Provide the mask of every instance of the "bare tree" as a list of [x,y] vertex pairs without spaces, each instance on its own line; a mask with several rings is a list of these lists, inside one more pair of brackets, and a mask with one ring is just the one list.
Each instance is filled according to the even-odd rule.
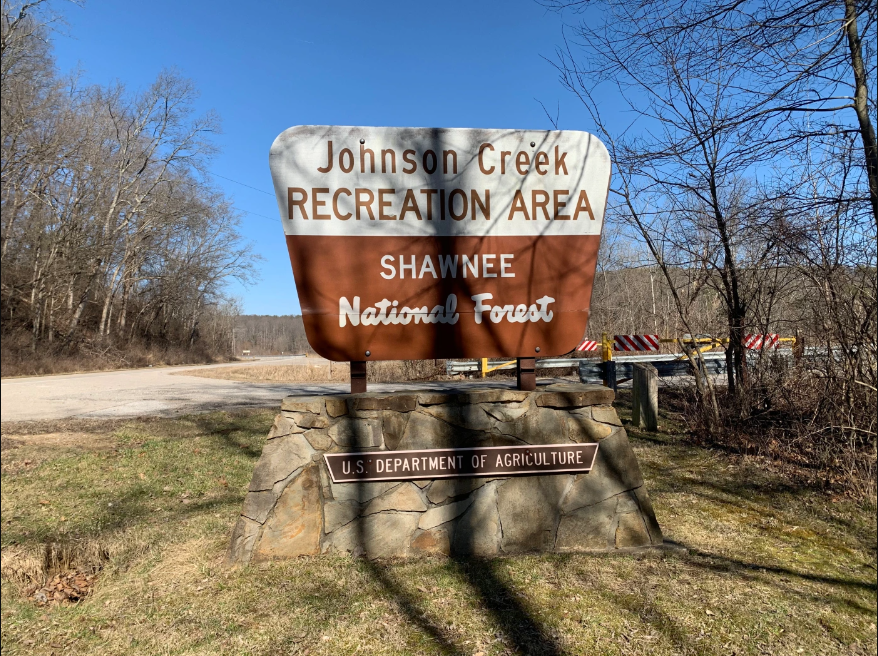
[[[195,347],[206,326],[231,328],[228,321],[214,320],[213,315],[224,316],[229,303],[223,292],[229,279],[248,280],[253,274],[253,256],[238,231],[240,218],[228,201],[207,183],[206,165],[215,150],[210,138],[219,128],[215,115],[196,116],[193,112],[196,89],[174,71],[163,71],[146,91],[132,95],[122,85],[81,87],[76,79],[57,76],[51,56],[47,12],[39,3],[15,6],[4,0],[2,20],[2,282],[0,299],[5,339],[27,325],[32,352],[43,342],[62,344],[75,349],[83,339],[122,345],[134,339]],[[230,345],[230,337],[211,340]]]
[[[811,380],[825,382],[820,406],[834,406],[834,411],[812,410],[820,432],[850,445],[849,453],[870,444],[874,471],[876,229],[878,224],[874,114],[876,4],[872,2],[679,0],[674,2],[602,0],[556,1],[545,3],[561,11],[591,10],[587,20],[571,26],[554,62],[564,85],[580,98],[608,146],[616,168],[608,217],[645,243],[653,262],[663,272],[683,326],[693,326],[692,300],[713,295],[722,300],[729,337],[729,389],[751,393],[742,339],[747,331],[766,332],[773,326],[800,327],[826,344],[824,372]],[[610,95],[626,103],[632,120],[626,129],[611,130],[606,120],[604,100]],[[753,408],[740,407],[741,417],[749,417]]]
[[876,4],[868,0],[754,0],[746,3],[735,0],[639,0],[631,3],[618,0],[543,0],[543,4],[559,11],[576,12],[595,9],[588,22],[577,22],[572,29],[582,47],[576,70],[595,80],[618,80],[620,89],[629,86],[632,72],[666,64],[661,57],[669,51],[687,62],[686,80],[704,79],[719,65],[736,71],[735,92],[722,127],[753,122],[769,128],[765,146],[801,147],[808,138],[849,133],[858,136],[862,149],[861,172],[865,175],[873,219],[878,228],[878,151],[873,120],[876,112],[875,83],[876,68],[875,43]]

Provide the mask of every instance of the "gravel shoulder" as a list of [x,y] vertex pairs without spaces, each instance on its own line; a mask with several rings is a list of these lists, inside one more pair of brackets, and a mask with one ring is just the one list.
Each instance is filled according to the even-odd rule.
[[[2,399],[0,418],[1,422],[31,421],[74,418],[92,418],[97,419],[140,416],[144,415],[173,416],[183,413],[227,409],[277,406],[283,397],[291,393],[291,385],[272,383],[247,383],[190,376],[185,374],[208,369],[254,366],[255,361],[223,364],[131,370],[5,379],[1,381]],[[294,366],[325,362],[314,358],[265,358],[257,362]]]

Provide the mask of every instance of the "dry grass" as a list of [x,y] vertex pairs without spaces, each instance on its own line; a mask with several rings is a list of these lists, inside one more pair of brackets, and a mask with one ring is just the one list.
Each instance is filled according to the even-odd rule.
[[84,342],[66,349],[43,346],[36,352],[12,339],[4,337],[0,367],[0,374],[3,378],[21,376],[34,376],[116,370],[157,366],[170,366],[188,364],[208,364],[229,361],[228,357],[200,350],[171,346],[161,347],[127,344],[121,349],[111,344]]
[[[477,654],[687,654],[874,654],[876,650],[875,509],[799,486],[750,457],[728,455],[683,444],[674,435],[675,425],[664,417],[665,433],[631,435],[666,536],[685,548],[634,554],[506,557],[490,561],[442,559],[377,563],[334,557],[305,558],[235,570],[221,566],[227,540],[273,416],[267,411],[112,423],[109,431],[97,425],[70,425],[79,434],[66,440],[49,433],[47,425],[3,427],[2,478],[2,653],[201,654]],[[22,595],[28,584],[63,568],[91,569],[99,573],[93,593],[78,603],[40,608]]]
[[[208,378],[253,382],[281,382],[344,383],[350,381],[350,371],[348,363],[270,365],[255,365],[247,367],[225,367],[181,372],[177,375],[197,376]],[[400,382],[438,380],[447,379],[444,360],[427,361],[391,361],[369,362],[367,373],[369,382]]]
[[175,372],[175,375],[195,376],[205,378],[251,382],[345,382],[349,380],[349,368],[347,364],[339,363],[331,366],[314,364],[262,365],[227,367],[189,370],[182,372]]
[[878,399],[873,385],[854,385],[831,368],[817,372],[807,366],[771,359],[749,368],[749,381],[731,395],[726,387],[718,387],[719,422],[704,406],[697,403],[692,387],[668,389],[665,395],[687,418],[690,435],[700,443],[731,451],[765,457],[808,475],[830,489],[841,490],[875,504],[878,479],[878,460],[876,456],[876,410]]

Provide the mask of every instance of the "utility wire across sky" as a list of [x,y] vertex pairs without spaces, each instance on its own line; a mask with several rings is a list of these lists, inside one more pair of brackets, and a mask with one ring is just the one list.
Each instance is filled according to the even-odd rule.
[[[234,183],[273,197],[274,194],[247,184],[213,172],[211,175]],[[276,224],[277,220],[271,217],[243,209],[239,207],[236,207],[237,210],[246,214],[262,218]]]
[[274,193],[266,191],[227,177],[216,173],[212,173],[211,175],[233,182],[240,185],[251,189],[274,197]]

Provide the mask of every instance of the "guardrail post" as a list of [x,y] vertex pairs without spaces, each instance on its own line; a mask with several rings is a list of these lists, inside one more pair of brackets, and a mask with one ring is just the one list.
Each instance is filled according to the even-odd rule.
[[805,342],[804,338],[800,336],[797,329],[793,344],[792,353],[796,364],[799,364],[804,354],[805,346]]
[[607,365],[608,362],[612,362],[612,345],[606,333],[602,333],[601,344],[601,366],[603,382],[604,385],[612,388],[615,393],[616,389],[615,362],[612,366],[612,378],[608,374],[609,367]]
[[658,427],[658,371],[654,365],[647,363],[634,363],[633,368],[633,391],[632,414],[632,424],[637,427],[642,427],[649,431],[655,432]]
[[602,362],[603,378],[604,385],[616,392],[617,390],[616,361],[611,360]]
[[350,385],[351,393],[363,393],[367,391],[367,361],[350,361]]
[[517,359],[517,386],[519,390],[528,391],[533,391],[536,387],[535,364],[535,358],[531,357],[521,357]]
[[485,379],[488,369],[488,358],[481,358],[481,377]]
[[613,344],[609,339],[606,333],[602,333],[601,350],[601,357],[602,361],[611,361],[613,357],[612,352],[612,348]]

